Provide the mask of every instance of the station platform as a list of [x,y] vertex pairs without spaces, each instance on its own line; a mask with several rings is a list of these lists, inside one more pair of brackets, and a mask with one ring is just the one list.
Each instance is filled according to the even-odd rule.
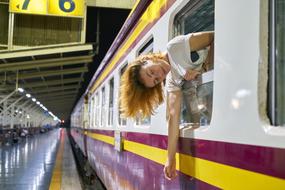
[[65,129],[55,129],[42,134],[38,134],[33,137],[26,138],[17,143],[7,146],[3,144],[0,148],[0,189],[3,190],[44,190],[48,189],[57,190],[61,190],[65,189],[72,190],[80,190],[81,188],[80,182],[71,148]]

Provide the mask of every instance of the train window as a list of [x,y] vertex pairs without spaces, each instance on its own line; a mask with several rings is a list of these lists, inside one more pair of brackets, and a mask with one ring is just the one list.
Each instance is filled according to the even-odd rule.
[[95,108],[96,106],[95,111],[93,116],[95,119],[95,127],[98,127],[99,125],[99,121],[100,107],[99,103],[100,101],[100,97],[98,93],[98,91],[95,95]]
[[284,82],[285,76],[285,19],[284,15],[285,7],[285,0],[271,0],[270,3],[270,49],[269,78],[269,95],[268,99],[269,105],[268,109],[269,115],[272,125],[279,126],[285,126],[285,80]]
[[[151,38],[151,39],[147,41],[148,42],[144,44],[139,50],[137,54],[137,56],[142,55],[149,53],[152,53],[153,51],[153,38]],[[137,116],[135,124],[138,125],[150,125],[151,121],[151,117],[142,118],[138,116]]]
[[[183,86],[183,99],[181,109],[181,116],[180,121],[182,126],[191,123],[197,123],[200,125],[208,125],[211,119],[212,110],[213,92],[213,68],[214,68],[213,64],[206,70],[208,71],[203,72],[202,76],[195,80],[189,81]],[[173,32],[174,36],[190,33],[202,31],[214,31],[214,0],[193,0],[188,3],[174,18],[174,25]],[[194,54],[192,51],[190,55]]]
[[109,99],[108,114],[108,124],[109,126],[113,125],[113,112],[114,96],[114,78],[112,78],[109,82]]
[[[126,119],[122,117],[122,113],[121,112],[119,108],[118,114],[118,121],[120,126],[125,126],[126,124]],[[120,78],[126,69],[127,67],[127,64],[125,64],[120,70]],[[120,109],[120,104],[118,104],[118,109],[119,107]],[[120,97],[120,93],[119,96],[117,97]]]
[[101,101],[102,99],[101,104],[101,124],[100,122],[101,126],[104,126],[105,122],[105,115],[106,111],[105,106],[105,98],[106,100],[105,95],[105,87],[103,87],[101,93],[101,98],[102,96]]
[[90,103],[89,101],[90,105],[88,106],[89,108],[89,115],[91,127],[91,129],[94,125],[95,121],[94,120],[95,118],[93,116],[95,111],[95,107],[94,106],[95,102],[94,95],[91,99]]
[[152,52],[153,52],[153,38],[151,38],[151,39],[147,41],[148,42],[144,44],[143,47],[140,48],[137,54],[138,56],[141,55],[146,54]]

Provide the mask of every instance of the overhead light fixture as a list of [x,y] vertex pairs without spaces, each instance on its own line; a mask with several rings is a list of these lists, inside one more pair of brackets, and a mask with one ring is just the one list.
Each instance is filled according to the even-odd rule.
[[18,88],[17,90],[22,93],[23,91],[24,93],[24,89],[22,88]]

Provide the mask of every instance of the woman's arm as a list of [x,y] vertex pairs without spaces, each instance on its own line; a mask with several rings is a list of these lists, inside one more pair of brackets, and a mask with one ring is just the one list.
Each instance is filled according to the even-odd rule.
[[209,50],[208,55],[203,65],[203,67],[204,71],[208,71],[212,69],[213,69],[214,55],[214,41],[212,41],[210,45],[210,46]]
[[169,92],[167,96],[167,101],[168,129],[168,153],[167,162],[165,163],[164,172],[166,178],[170,180],[176,177],[177,176],[176,169],[176,161],[175,156],[177,148],[178,141],[179,135],[179,126],[180,112],[181,100],[182,92],[180,91],[176,91],[172,92]]
[[214,32],[212,31],[208,31],[210,32],[201,32],[193,33],[191,37],[189,39],[189,44],[191,48],[191,51],[197,51],[202,49],[208,46],[213,42],[214,38]]
[[[196,33],[193,33],[191,37],[189,39],[189,46],[191,47],[191,51],[197,51],[205,48],[209,46],[211,46],[210,47],[207,58],[206,59],[203,65],[204,70],[209,70],[213,61],[214,36],[214,32],[200,32]],[[201,74],[201,71],[193,70],[187,70],[185,75],[182,77],[186,80],[192,80],[196,78],[197,76]]]

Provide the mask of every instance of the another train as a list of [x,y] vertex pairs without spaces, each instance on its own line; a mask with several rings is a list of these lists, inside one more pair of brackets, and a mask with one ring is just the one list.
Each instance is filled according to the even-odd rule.
[[[138,2],[132,11],[106,55],[86,91],[74,109],[71,118],[71,132],[72,136],[107,189],[113,190],[198,189],[285,190],[285,27],[285,2],[281,0],[260,1],[259,0],[145,0]],[[140,54],[151,52],[165,51],[167,42],[177,35],[208,30],[215,30],[214,53],[214,64],[211,70],[202,74],[201,78],[195,81],[195,91],[189,102],[183,101],[181,112],[181,120],[179,144],[178,151],[176,155],[178,176],[175,180],[169,181],[164,177],[163,169],[167,156],[167,137],[166,104],[157,107],[155,115],[144,119],[138,117],[134,120],[122,118],[119,109],[119,94],[120,78],[127,64]],[[196,105],[199,112],[198,117],[187,110],[188,105]]]

